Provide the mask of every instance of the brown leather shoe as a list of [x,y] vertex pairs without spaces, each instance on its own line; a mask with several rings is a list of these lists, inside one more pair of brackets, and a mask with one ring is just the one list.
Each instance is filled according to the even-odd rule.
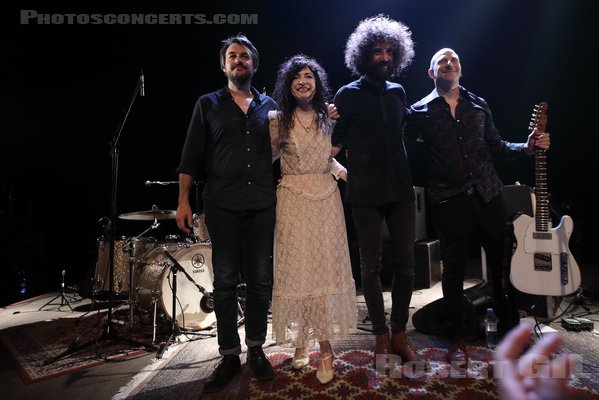
[[414,349],[405,331],[401,332],[393,333],[391,338],[392,342],[392,346],[393,352],[401,357],[402,363],[409,362],[423,362],[424,360]]
[[388,355],[392,354],[390,342],[390,337],[388,332],[384,334],[378,334],[374,336],[376,341],[375,346],[375,369],[382,372],[391,370],[389,365],[390,361]]
[[461,338],[453,338],[450,343],[446,357],[446,360],[449,364],[458,368],[461,368],[467,365],[468,363],[467,347],[464,340]]

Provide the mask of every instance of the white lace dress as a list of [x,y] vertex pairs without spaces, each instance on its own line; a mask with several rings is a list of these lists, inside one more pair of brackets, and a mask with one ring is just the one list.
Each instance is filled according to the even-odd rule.
[[355,284],[352,275],[343,208],[339,191],[333,174],[337,176],[341,167],[331,156],[331,136],[317,129],[307,133],[298,123],[287,139],[281,139],[279,133],[279,123],[276,112],[270,112],[269,117],[269,126],[274,159],[281,157],[281,170],[283,177],[277,189],[277,198],[274,255],[274,280],[272,306],[273,337],[278,344],[290,343],[297,347],[311,346],[314,340],[326,340],[347,339],[350,333],[356,329],[357,317]]

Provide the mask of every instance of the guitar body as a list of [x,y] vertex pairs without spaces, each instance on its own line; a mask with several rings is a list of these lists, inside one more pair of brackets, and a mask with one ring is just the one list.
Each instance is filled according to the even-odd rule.
[[511,264],[510,279],[514,287],[522,292],[535,295],[564,296],[575,292],[581,284],[581,276],[579,268],[569,249],[569,240],[574,227],[573,220],[567,215],[562,217],[558,227],[544,231],[537,231],[535,219],[527,215],[522,214],[513,221],[514,233],[516,240],[516,248],[512,256]]

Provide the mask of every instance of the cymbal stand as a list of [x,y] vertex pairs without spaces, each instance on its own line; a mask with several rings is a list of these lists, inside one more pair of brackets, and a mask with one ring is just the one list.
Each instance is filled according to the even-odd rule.
[[[172,289],[172,295],[171,334],[167,341],[161,346],[157,353],[156,358],[160,359],[168,347],[178,340],[178,336],[182,333],[176,317],[176,302],[177,298],[176,294],[177,290],[177,272],[179,271],[183,272],[187,279],[197,287],[203,295],[202,302],[205,298],[204,306],[213,310],[213,303],[212,294],[207,291],[204,287],[196,283],[194,279],[190,276],[174,257],[170,253],[165,247],[162,251],[171,262],[172,262],[170,266],[171,272],[173,276]],[[208,336],[214,336],[209,334],[208,334]]]

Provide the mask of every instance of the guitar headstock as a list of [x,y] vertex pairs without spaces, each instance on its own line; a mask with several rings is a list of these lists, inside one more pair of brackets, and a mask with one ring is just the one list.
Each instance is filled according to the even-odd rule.
[[547,112],[548,106],[547,102],[541,102],[534,107],[531,119],[529,126],[529,130],[534,130],[532,129],[537,128],[539,132],[544,132],[546,128],[548,118],[547,117]]

